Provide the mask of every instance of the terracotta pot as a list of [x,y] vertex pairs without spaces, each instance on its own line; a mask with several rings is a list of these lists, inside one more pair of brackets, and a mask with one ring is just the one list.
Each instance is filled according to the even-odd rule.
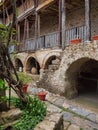
[[26,83],[24,86],[23,84],[22,90],[25,95],[27,92],[28,85]]
[[69,42],[72,44],[78,44],[82,42],[82,39],[78,38],[77,39],[73,39]]
[[92,40],[98,40],[98,35],[94,36],[93,35]]
[[38,92],[38,94],[37,94],[40,100],[45,101],[45,98],[47,93],[43,91],[42,92]]

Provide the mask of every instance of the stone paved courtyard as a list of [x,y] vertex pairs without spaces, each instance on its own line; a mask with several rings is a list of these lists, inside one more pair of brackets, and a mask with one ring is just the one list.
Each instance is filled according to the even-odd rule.
[[[51,111],[51,112],[55,113],[57,112],[62,114],[63,115],[64,123],[64,130],[98,130],[98,116],[97,112],[93,111],[90,110],[82,107],[78,105],[74,104],[74,102],[70,101],[69,101],[64,97],[57,95],[54,94],[47,91],[46,101],[47,107],[47,111]],[[45,91],[45,90],[41,88],[31,87],[28,89],[28,93],[32,95],[34,95],[39,91]]]

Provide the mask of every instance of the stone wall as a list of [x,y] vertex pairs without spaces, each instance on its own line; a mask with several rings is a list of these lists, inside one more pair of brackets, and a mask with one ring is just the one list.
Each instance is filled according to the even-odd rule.
[[63,118],[62,114],[58,113],[49,113],[51,114],[47,114],[47,115],[42,122],[41,122],[33,129],[36,130],[64,130],[63,123]]
[[96,42],[84,44],[73,45],[69,45],[71,46],[66,47],[62,55],[61,59],[61,63],[59,67],[59,69],[55,70],[46,70],[46,72],[44,71],[42,78],[39,83],[40,86],[45,88],[55,93],[60,93],[58,94],[64,95],[70,98],[71,98],[77,95],[78,94],[77,87],[77,74],[81,66],[82,65],[90,59],[92,59],[98,61],[98,42],[94,41]]

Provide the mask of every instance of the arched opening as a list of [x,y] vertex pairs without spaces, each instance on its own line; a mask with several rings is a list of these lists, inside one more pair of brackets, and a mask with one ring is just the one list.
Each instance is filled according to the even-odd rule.
[[46,62],[45,67],[45,69],[49,69],[49,68],[53,63],[54,60],[56,60],[56,56],[51,56],[51,58],[50,56]]
[[27,60],[26,67],[26,71],[27,73],[36,74],[40,74],[40,66],[36,59],[32,57],[31,57]]
[[93,92],[97,93],[98,91],[98,61],[90,59],[90,60],[84,63],[81,67],[79,71],[78,76],[79,77],[78,80],[78,90],[79,94],[89,93],[93,93]]
[[78,101],[83,103],[85,103],[83,102],[91,104],[91,100],[93,104],[98,104],[98,101],[96,101],[96,98],[98,98],[98,61],[94,60],[95,59],[86,58],[82,58],[80,59],[79,59],[71,64],[66,73],[66,78],[67,76],[66,85],[67,83],[66,88],[67,88],[65,93],[67,93],[67,96],[71,98],[74,98],[77,94],[78,96],[79,97],[75,99]]
[[18,59],[15,59],[15,67],[17,71],[23,72],[23,65],[20,59],[16,58]]

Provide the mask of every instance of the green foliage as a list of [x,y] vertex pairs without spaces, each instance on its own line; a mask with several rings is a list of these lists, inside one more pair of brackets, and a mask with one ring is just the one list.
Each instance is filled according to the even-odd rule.
[[0,130],[4,130],[3,126],[0,126]]
[[6,39],[8,38],[8,33],[9,29],[6,25],[2,24],[0,24],[0,40],[4,43],[6,43]]
[[[9,32],[9,27],[3,24],[0,24],[0,40],[2,43],[6,43],[8,38]],[[13,37],[16,33],[16,31],[13,27],[11,34]],[[16,40],[12,40],[11,43],[12,44],[13,43],[14,45],[15,41]]]
[[[3,94],[3,90],[4,91],[9,88],[7,87],[5,81],[1,79],[0,80],[0,90]],[[2,94],[0,96],[0,102],[6,102],[8,99],[8,97],[4,96],[6,95],[1,96]]]
[[5,84],[4,80],[0,79],[0,90],[6,90],[8,88]]
[[18,73],[19,78],[23,83],[24,84],[29,84],[27,83],[32,82],[32,80],[31,76],[28,75],[24,73]]
[[18,101],[19,99],[15,100],[17,101],[16,104],[19,105],[17,106],[23,109],[24,108],[22,117],[20,118],[18,123],[16,124],[15,125],[13,129],[16,130],[33,130],[36,125],[41,121],[42,121],[44,117],[46,114],[46,106],[44,102],[41,102],[36,96],[33,100],[30,96],[26,97],[28,98],[28,104],[27,104],[22,107],[22,105],[23,105],[21,101]]

